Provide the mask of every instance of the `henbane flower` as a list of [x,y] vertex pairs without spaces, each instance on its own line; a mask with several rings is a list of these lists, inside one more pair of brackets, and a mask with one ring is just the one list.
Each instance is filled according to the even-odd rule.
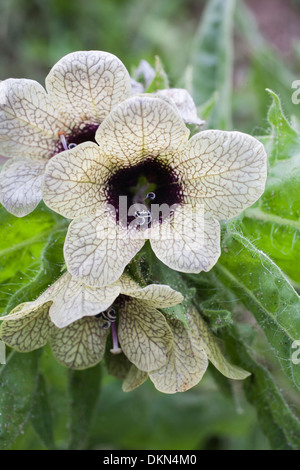
[[0,175],[0,200],[7,210],[17,216],[24,216],[31,212],[41,200],[41,185],[46,164],[52,156],[68,148],[85,141],[94,141],[95,130],[114,106],[131,95],[131,84],[130,77],[125,67],[119,59],[111,54],[99,51],[79,51],[67,55],[54,65],[46,79],[46,90],[36,81],[24,79],[8,79],[0,82],[0,154],[11,158],[4,166]]
[[238,380],[242,380],[248,377],[250,373],[241,368],[230,363],[224,356],[216,339],[205,322],[198,313],[194,306],[190,306],[186,315],[187,326],[175,319],[168,318],[167,320],[173,335],[173,346],[171,351],[168,356],[168,360],[166,364],[157,370],[146,372],[140,370],[132,364],[123,382],[123,391],[128,392],[140,386],[149,377],[158,390],[164,393],[170,393],[183,392],[195,386],[202,378],[207,368],[209,361],[225,376],[231,379]]
[[48,341],[57,360],[66,366],[75,369],[85,369],[98,363],[104,355],[107,338],[111,328],[113,346],[111,350],[112,354],[118,354],[122,351],[132,364],[145,372],[157,369],[165,364],[173,344],[172,332],[164,316],[158,309],[172,306],[183,301],[182,295],[168,286],[154,284],[141,288],[126,275],[113,284],[104,288],[94,288],[87,286],[73,278],[69,273],[65,274],[36,300],[19,305],[9,314],[1,319],[0,337],[4,342],[20,352],[27,352],[42,347]]
[[79,370],[91,367],[101,361],[107,348],[107,341],[111,332],[112,347],[108,353],[114,360],[116,369],[125,367],[124,391],[130,391],[139,386],[149,377],[159,391],[166,393],[184,392],[198,383],[204,375],[210,360],[222,374],[232,379],[242,380],[249,376],[248,372],[229,363],[223,355],[216,340],[194,307],[190,306],[186,318],[186,325],[159,310],[181,303],[183,299],[181,294],[165,285],[151,284],[146,287],[139,287],[129,276],[125,275],[112,285],[102,288],[91,288],[73,278],[69,273],[65,273],[35,301],[24,303],[18,306],[9,314],[1,318],[0,337],[6,344],[21,352],[27,352],[44,346],[48,341],[57,360],[66,367]]
[[[220,256],[220,220],[232,218],[256,201],[264,191],[266,176],[266,155],[263,145],[253,137],[243,133],[212,130],[200,132],[188,140],[189,132],[175,106],[154,95],[138,95],[126,100],[114,108],[98,128],[95,137],[98,144],[86,143],[55,156],[47,165],[43,196],[47,205],[65,217],[72,219],[65,242],[64,251],[68,272],[92,286],[107,285],[117,280],[127,264],[143,246],[146,239],[150,239],[151,246],[157,257],[172,269],[184,272],[197,272],[210,270]],[[124,214],[122,203],[125,198],[129,211]]]

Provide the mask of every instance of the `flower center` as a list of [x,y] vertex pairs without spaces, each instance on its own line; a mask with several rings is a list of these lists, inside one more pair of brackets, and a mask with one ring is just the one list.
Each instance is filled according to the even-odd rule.
[[[107,183],[107,202],[114,207],[118,221],[127,226],[135,220],[137,225],[142,226],[149,226],[157,221],[162,223],[163,217],[172,215],[172,208],[176,205],[181,203],[183,199],[182,189],[177,175],[168,165],[156,158],[150,158],[134,166],[123,168],[114,173]],[[124,210],[125,203],[127,210]]]
[[96,131],[99,126],[92,124],[88,124],[81,128],[73,129],[72,133],[68,134],[61,130],[58,134],[59,139],[56,150],[55,154],[67,150],[74,148],[75,146],[87,141],[90,141],[96,143],[95,136]]

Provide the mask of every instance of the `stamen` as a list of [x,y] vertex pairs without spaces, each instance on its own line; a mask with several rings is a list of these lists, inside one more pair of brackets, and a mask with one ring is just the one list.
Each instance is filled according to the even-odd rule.
[[61,131],[58,132],[58,136],[59,136],[62,143],[62,145],[64,149],[64,150],[68,150],[67,141],[66,143],[65,133]]
[[109,321],[104,321],[102,325],[102,328],[105,329],[105,330],[110,328],[111,324],[111,322]]
[[157,195],[153,192],[149,192],[146,196],[146,199],[154,200],[156,196]]
[[117,335],[116,324],[114,321],[111,325],[112,326],[112,330],[113,348],[109,350],[113,354],[120,354],[122,351],[120,347],[119,347]]
[[110,323],[116,321],[116,312],[114,308],[112,307],[111,307],[105,311],[100,313],[100,316],[106,321]]
[[136,217],[138,225],[142,226],[143,225],[146,223],[146,219],[148,219],[147,222],[148,226],[151,223],[152,219],[152,215],[150,210],[146,211],[147,210],[144,210],[140,211],[136,211],[134,215]]
[[107,318],[110,320],[108,321],[114,322],[116,319],[116,310],[112,307],[107,310]]
[[[106,191],[107,202],[115,208],[118,222],[128,227],[133,222],[134,227],[138,230],[148,229],[153,223],[162,223],[162,217],[161,212],[164,211],[164,217],[169,217],[169,209],[166,214],[167,207],[183,203],[183,190],[177,174],[171,167],[160,159],[148,154],[141,163],[124,168],[114,172],[107,182]],[[120,208],[120,196],[127,196],[127,207],[130,207],[130,213],[125,214]],[[142,210],[152,212],[148,214],[141,213]]]
[[[133,198],[133,202],[134,204],[139,203],[144,203],[144,201],[148,198],[148,194],[155,194],[151,192],[147,193],[147,192],[150,188],[150,183],[145,183],[147,184],[144,184],[140,187],[139,188],[137,184],[137,192]],[[151,199],[151,196],[150,197]]]
[[74,143],[70,143],[68,146],[68,149],[72,149],[78,145]]
[[101,326],[101,328],[105,329],[105,330],[110,328],[111,324],[111,323],[110,319],[105,316],[104,315],[105,312],[100,312],[100,313],[95,315],[95,318],[100,319],[100,318],[104,320],[104,321]]

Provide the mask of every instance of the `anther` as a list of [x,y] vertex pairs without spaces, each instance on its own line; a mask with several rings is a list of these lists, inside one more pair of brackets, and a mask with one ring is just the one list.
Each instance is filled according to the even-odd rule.
[[143,210],[141,211],[136,211],[134,215],[138,219],[137,223],[141,226],[145,224],[147,218],[147,224],[151,223],[152,219],[152,215],[150,210],[146,211],[147,210]]
[[102,318],[107,321],[109,321],[111,323],[115,321],[116,319],[116,312],[114,308],[110,307],[109,309],[101,313]]
[[154,192],[149,192],[146,196],[147,199],[154,200],[156,196]]
[[116,319],[116,312],[114,308],[109,308],[107,312],[107,315],[109,319],[109,321],[114,322]]
[[68,146],[68,149],[72,149],[78,145],[74,143],[70,143]]
[[104,321],[102,325],[102,328],[105,330],[110,328],[111,324],[111,322],[109,321]]

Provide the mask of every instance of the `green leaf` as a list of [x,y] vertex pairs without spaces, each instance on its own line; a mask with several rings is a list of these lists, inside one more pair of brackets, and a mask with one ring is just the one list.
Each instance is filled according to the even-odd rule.
[[211,293],[218,291],[219,281],[212,270],[208,273],[203,272],[198,274],[183,274],[184,279],[186,280],[187,284],[196,288],[195,304],[200,312],[202,316],[206,317],[211,328],[215,330],[231,325],[233,323],[232,314],[227,308],[235,304],[235,299],[229,291],[213,294]]
[[33,403],[33,398],[36,392],[38,381],[38,367],[40,350],[25,354],[20,354],[14,351],[8,356],[7,364],[0,369],[0,449],[8,449],[13,443],[18,436],[24,432],[24,427],[29,418]]
[[282,106],[278,95],[271,90],[267,89],[273,100],[268,112],[268,120],[272,127],[271,139],[272,143],[271,151],[269,157],[269,161],[271,165],[280,160],[284,160],[292,158],[296,155],[300,158],[300,137],[298,133],[291,125],[288,121],[283,112]]
[[[34,299],[61,275],[61,268],[64,262],[62,249],[68,221],[50,211],[41,204],[37,210],[23,218],[17,218],[8,214],[5,210],[1,209],[2,232],[3,248],[0,253],[2,266],[1,281],[2,310],[5,314],[20,303]],[[1,419],[0,436],[0,446],[9,447],[23,430],[24,426],[30,417],[36,431],[46,446],[52,448],[54,447],[51,426],[51,413],[47,403],[46,390],[43,380],[38,374],[37,362],[42,350],[27,354],[18,354],[13,351],[9,357],[7,365],[2,369],[1,384],[4,388],[0,398]]]
[[246,210],[242,225],[245,235],[252,238],[258,247],[270,255],[273,260],[279,265],[288,276],[296,282],[300,283],[300,271],[298,267],[300,262],[300,137],[296,130],[292,128],[283,113],[280,101],[277,95],[269,90],[273,100],[268,114],[268,118],[272,128],[266,148],[268,152],[271,165],[264,194],[257,204]]
[[155,56],[155,76],[151,83],[147,89],[146,92],[148,93],[152,93],[158,90],[163,89],[169,88],[169,83],[168,78],[163,66],[161,59],[157,56]]
[[226,326],[229,326],[233,322],[231,313],[227,310],[220,309],[216,309],[206,308],[202,303],[201,308],[201,309],[206,317],[209,319],[210,326],[214,329],[222,328]]
[[223,337],[226,344],[226,349],[229,353],[233,361],[237,362],[251,372],[251,376],[242,383],[248,400],[257,410],[258,419],[263,431],[268,438],[273,449],[278,450],[282,449],[291,450],[300,450],[300,423],[297,418],[293,415],[285,400],[279,391],[268,371],[264,367],[253,360],[243,342],[240,338],[236,329],[231,328],[226,331]]
[[215,269],[219,278],[227,288],[234,292],[238,298],[254,316],[263,331],[271,346],[274,354],[286,374],[299,390],[300,388],[300,367],[292,362],[293,342],[300,338],[300,298],[278,267],[269,257],[259,250],[243,235],[234,230],[229,228],[230,236],[225,239],[221,257]]
[[171,269],[161,262],[154,254],[147,243],[148,253],[148,258],[151,281],[156,283],[165,284],[178,291],[185,297],[182,303],[168,308],[160,309],[165,313],[178,320],[188,326],[187,320],[186,319],[187,311],[195,295],[196,289],[188,287],[179,273]]
[[7,313],[16,306],[21,303],[35,299],[55,281],[57,280],[60,275],[64,264],[63,251],[63,246],[66,232],[66,228],[52,232],[48,239],[47,243],[42,251],[40,268],[34,279],[28,284],[18,290],[10,299],[7,305],[6,312]]
[[40,207],[26,217],[22,218],[17,218],[10,214],[3,208],[0,209],[0,231],[1,239],[0,262],[0,315],[5,309],[6,304],[14,292],[21,287],[29,283],[35,276],[39,269],[40,265],[41,252],[53,228],[57,222],[57,216],[41,204]]
[[232,76],[233,62],[233,48],[232,44],[233,30],[233,16],[235,3],[234,0],[210,0],[207,5],[202,17],[201,22],[195,40],[195,44],[192,53],[190,62],[193,69],[193,76],[192,80],[193,88],[192,93],[197,105],[208,101],[215,91],[219,91],[215,107],[208,125],[209,128],[227,129],[231,127]]
[[99,396],[101,372],[100,364],[95,367],[81,371],[69,371],[69,391],[71,399],[70,408],[70,434],[69,449],[85,449],[88,441],[91,421],[93,417],[93,413]]
[[45,380],[51,417],[56,448],[61,449],[66,449],[69,436],[70,399],[69,386],[69,370],[58,363],[56,359],[53,356],[49,345],[46,345],[43,349],[43,353],[41,357],[39,369]]
[[218,94],[217,92],[214,92],[210,98],[204,103],[201,105],[197,107],[197,113],[201,118],[202,119],[208,122],[215,108],[217,102]]
[[32,424],[35,430],[39,436],[41,440],[48,449],[53,449],[55,448],[53,436],[53,429],[52,416],[49,399],[48,392],[46,384],[44,377],[40,374],[38,377],[38,382],[36,391],[34,397],[31,415],[30,418]]

